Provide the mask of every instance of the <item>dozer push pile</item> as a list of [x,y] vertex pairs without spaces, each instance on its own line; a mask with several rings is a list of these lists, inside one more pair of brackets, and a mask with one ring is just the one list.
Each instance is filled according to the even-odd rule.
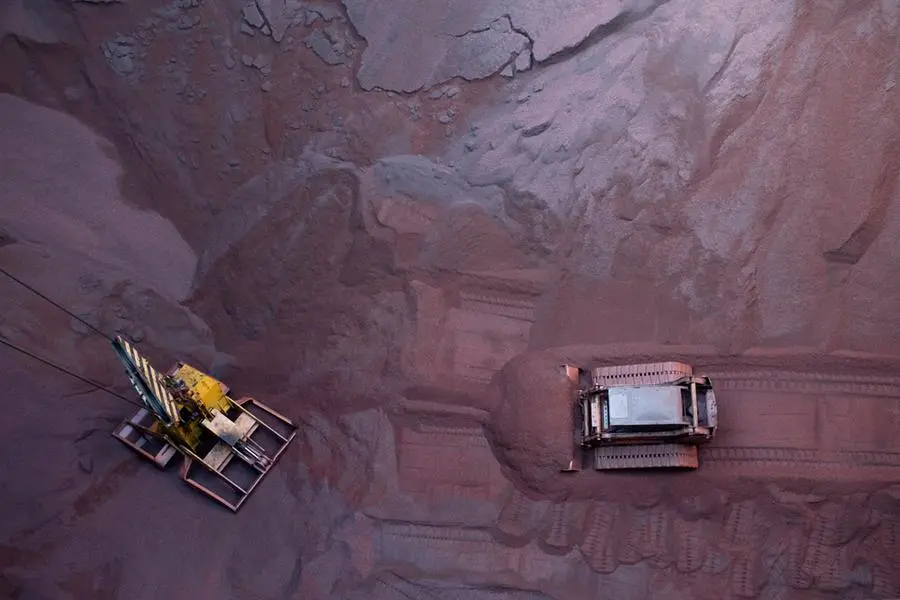
[[113,436],[161,468],[165,468],[177,452],[185,456],[181,476],[188,484],[236,512],[280,457],[296,435],[297,427],[287,418],[252,398],[244,397],[236,401],[228,396],[229,390],[222,382],[180,361],[165,375],[158,372],[134,346],[122,337],[113,339],[113,348],[125,367],[128,377],[145,405],[131,419],[123,421],[113,432]]
[[583,460],[587,454],[596,470],[648,468],[671,468],[694,469],[698,467],[698,446],[713,440],[717,427],[718,416],[717,404],[710,380],[707,376],[694,376],[692,366],[676,362],[666,362],[593,368],[589,370],[570,365],[562,365],[570,387],[568,396],[574,400],[572,429],[575,436],[572,456],[565,471],[579,471]]

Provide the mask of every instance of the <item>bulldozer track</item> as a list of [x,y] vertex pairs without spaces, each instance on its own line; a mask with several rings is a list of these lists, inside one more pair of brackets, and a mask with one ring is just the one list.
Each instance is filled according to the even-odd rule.
[[598,367],[591,370],[592,381],[595,386],[650,385],[668,383],[685,376],[691,376],[693,372],[692,368],[687,364],[675,362],[662,362],[660,363],[647,363],[623,366]]
[[625,446],[601,446],[593,449],[594,463],[594,468],[598,470],[621,469],[677,467],[684,468],[696,468],[698,464],[698,452],[696,447],[682,444],[633,444]]

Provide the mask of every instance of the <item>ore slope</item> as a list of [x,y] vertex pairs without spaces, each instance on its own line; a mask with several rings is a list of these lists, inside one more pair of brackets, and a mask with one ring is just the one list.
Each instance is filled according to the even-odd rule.
[[[4,182],[25,186],[1,200],[0,263],[25,269],[39,285],[105,327],[141,334],[161,367],[182,356],[205,368],[221,367],[236,391],[256,394],[303,424],[297,445],[240,515],[217,514],[176,480],[120,452],[106,433],[128,411],[5,354],[0,370],[11,407],[3,497],[9,509],[0,554],[0,593],[54,597],[376,597],[619,598],[731,596],[776,598],[889,597],[897,595],[898,494],[886,481],[895,476],[897,317],[897,64],[899,7],[890,2],[579,2],[346,2],[258,0],[235,4],[179,0],[167,3],[18,1],[3,9],[0,89],[33,102],[22,109],[9,98]],[[593,473],[562,481],[555,474],[563,423],[552,402],[555,362],[577,358],[605,362],[681,358],[710,369],[722,392],[722,432],[699,473],[686,478],[605,478]],[[3,295],[3,331],[92,376],[125,384],[106,348],[33,299]]]

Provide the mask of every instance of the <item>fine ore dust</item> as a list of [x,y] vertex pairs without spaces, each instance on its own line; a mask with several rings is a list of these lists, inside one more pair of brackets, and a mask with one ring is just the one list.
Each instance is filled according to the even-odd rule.
[[[0,268],[69,311],[70,315],[0,272],[0,385],[4,392],[0,453],[0,599],[558,600],[888,599],[900,596],[900,194],[900,4],[888,2],[777,0],[478,1],[386,0],[208,1],[12,0],[0,12]],[[237,514],[183,484],[178,466],[160,470],[109,435],[139,401],[109,343],[94,330],[128,336],[163,373],[180,359],[224,381],[233,397],[252,396],[298,424],[297,438]],[[681,361],[711,379],[718,400],[719,428],[694,470],[563,471],[575,457],[574,392],[562,365],[588,367]]]

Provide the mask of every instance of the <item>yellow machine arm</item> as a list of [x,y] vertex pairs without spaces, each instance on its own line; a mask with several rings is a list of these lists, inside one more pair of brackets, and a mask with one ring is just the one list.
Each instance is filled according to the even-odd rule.
[[236,511],[281,455],[295,436],[297,427],[290,420],[250,397],[235,401],[228,396],[229,389],[220,381],[181,361],[166,375],[160,374],[128,340],[118,337],[112,342],[115,352],[124,365],[130,381],[148,409],[142,409],[130,420],[123,422],[112,435],[163,468],[177,451],[187,458],[182,475],[189,484]]
[[123,362],[127,374],[133,386],[144,403],[154,414],[161,421],[168,425],[179,423],[178,411],[173,398],[164,384],[165,379],[134,347],[131,343],[118,335],[112,343],[117,356]]

